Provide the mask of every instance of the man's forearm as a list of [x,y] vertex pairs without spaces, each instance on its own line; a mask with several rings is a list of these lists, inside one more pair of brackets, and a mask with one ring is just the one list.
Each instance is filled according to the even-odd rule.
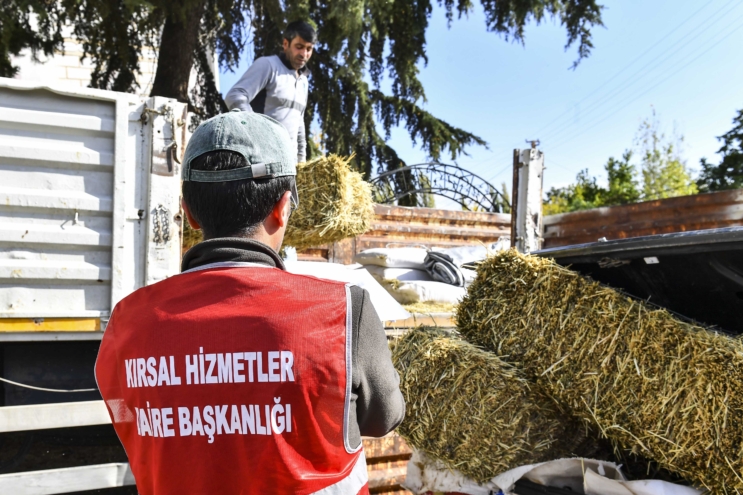
[[225,103],[229,110],[238,109],[242,111],[251,112],[253,111],[249,101],[247,95],[239,90],[239,88],[233,88],[225,97]]
[[225,97],[225,102],[230,110],[237,108],[243,111],[252,112],[251,102],[261,90],[265,88],[271,77],[272,71],[270,63],[266,58],[260,58],[255,61],[228,92]]

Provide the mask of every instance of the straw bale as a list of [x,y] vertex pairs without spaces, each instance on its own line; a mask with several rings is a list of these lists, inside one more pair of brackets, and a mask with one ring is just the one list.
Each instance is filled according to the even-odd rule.
[[301,249],[339,241],[365,233],[371,226],[374,216],[371,187],[358,172],[353,171],[350,166],[351,157],[346,158],[331,154],[298,165],[297,186],[301,204],[290,219],[284,240],[285,244]]
[[447,303],[432,301],[424,301],[402,305],[409,313],[420,314],[449,314],[453,313],[457,305],[452,303]]
[[[300,202],[299,208],[292,214],[284,239],[284,244],[300,249],[331,243],[362,234],[369,230],[374,218],[374,211],[370,184],[364,181],[361,175],[350,168],[350,161],[352,157],[346,158],[331,154],[308,162],[299,164],[296,179]],[[202,240],[202,232],[193,229],[184,221],[183,252]]]
[[551,399],[534,392],[518,370],[493,354],[437,329],[420,327],[409,332],[392,344],[393,363],[400,374],[400,386],[407,405],[406,417],[397,431],[413,446],[481,483],[509,469],[522,465],[564,457],[585,451],[587,435],[581,425],[565,417]]
[[186,219],[183,223],[182,254],[184,254],[189,249],[203,240],[203,234],[201,230],[194,230],[190,225]]
[[478,274],[466,297],[459,305],[456,316],[458,329],[467,340],[493,351],[517,364],[539,389],[549,394],[574,415],[594,425],[619,448],[648,457],[663,467],[715,493],[740,493],[743,489],[743,348],[738,340],[677,319],[664,310],[634,299],[585,278],[547,259],[522,255],[512,250],[487,259],[478,269]]

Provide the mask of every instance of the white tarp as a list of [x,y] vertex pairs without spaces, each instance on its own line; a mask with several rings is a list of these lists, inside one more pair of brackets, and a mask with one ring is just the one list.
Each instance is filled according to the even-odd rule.
[[562,459],[518,467],[501,474],[483,484],[479,484],[468,478],[458,471],[449,469],[441,463],[427,456],[420,451],[414,450],[408,465],[406,481],[402,484],[417,495],[429,492],[456,492],[472,495],[486,495],[501,491],[505,494],[511,494],[516,482],[523,478],[542,485],[558,487],[568,487],[577,494],[594,495],[699,495],[703,492],[694,488],[658,480],[647,480],[627,481],[619,466],[611,462],[580,458]]
[[286,261],[287,272],[298,274],[309,275],[325,279],[355,284],[369,292],[372,304],[382,321],[402,320],[411,316],[366,270],[354,269],[358,267],[352,265],[348,266],[335,263],[312,262],[302,261]]
[[385,281],[397,280],[400,281],[434,281],[427,271],[413,268],[388,268],[376,265],[364,265],[359,269],[364,269],[370,273],[377,281],[381,283]]

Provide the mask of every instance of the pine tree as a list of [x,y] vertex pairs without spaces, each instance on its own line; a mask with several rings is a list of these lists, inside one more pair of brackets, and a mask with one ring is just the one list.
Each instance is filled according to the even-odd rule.
[[708,192],[739,188],[743,188],[743,109],[738,111],[738,115],[733,120],[734,126],[730,131],[717,138],[724,143],[722,147],[718,150],[718,154],[723,155],[720,163],[716,165],[709,163],[705,157],[701,161],[702,170],[697,183],[701,192]]
[[[402,125],[433,161],[447,155],[454,159],[473,145],[486,145],[482,138],[437,118],[422,107],[427,98],[419,76],[420,65],[426,63],[426,33],[434,4],[429,0],[335,0],[320,2],[313,0],[149,0],[0,0],[0,76],[11,77],[15,72],[10,57],[29,47],[36,53],[50,54],[63,48],[61,28],[69,23],[95,67],[91,86],[125,92],[135,91],[140,57],[149,46],[159,50],[158,66],[151,94],[190,102],[190,109],[201,119],[225,110],[206,60],[208,53],[214,53],[223,68],[235,69],[242,53],[249,45],[255,57],[276,53],[280,45],[282,30],[290,20],[313,19],[319,30],[319,42],[311,62],[310,99],[305,115],[307,124],[318,121],[323,134],[325,149],[339,154],[356,154],[356,166],[369,178],[376,163],[381,170],[399,167],[402,161],[385,142],[393,126]],[[486,16],[486,29],[512,41],[523,42],[525,25],[554,18],[567,30],[566,48],[576,44],[578,53],[575,65],[592,50],[591,29],[601,23],[601,6],[594,0],[480,0]],[[471,0],[439,0],[450,22],[471,12],[475,7]],[[193,66],[199,74],[197,91],[188,95],[188,79]],[[384,77],[389,79],[391,91],[385,94],[381,88]],[[381,123],[382,133],[378,132],[377,121]]]

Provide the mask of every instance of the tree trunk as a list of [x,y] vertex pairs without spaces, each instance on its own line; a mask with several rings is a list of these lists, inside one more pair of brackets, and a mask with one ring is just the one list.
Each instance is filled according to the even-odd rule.
[[193,66],[195,49],[199,42],[199,33],[201,21],[206,4],[206,0],[200,0],[191,4],[184,13],[183,19],[174,14],[167,18],[163,28],[159,53],[157,69],[150,96],[158,96],[174,98],[181,102],[188,102],[188,88],[191,71]]

